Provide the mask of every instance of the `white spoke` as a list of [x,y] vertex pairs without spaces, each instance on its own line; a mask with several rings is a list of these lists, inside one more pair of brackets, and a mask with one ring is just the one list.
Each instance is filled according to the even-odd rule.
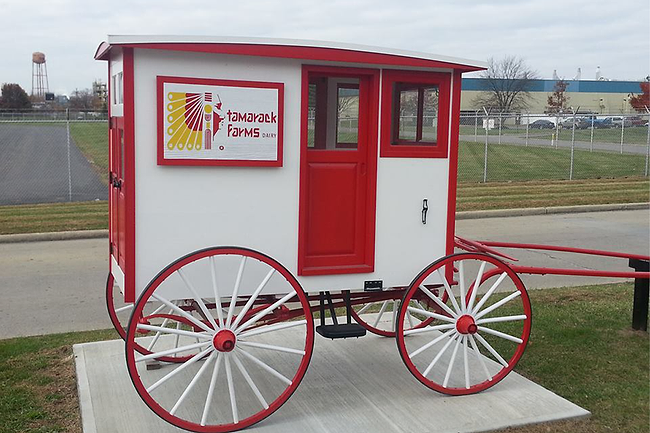
[[510,301],[520,296],[522,292],[516,291],[508,296],[479,312],[475,316],[475,320],[479,319],[483,316],[500,307]]
[[488,328],[480,326],[478,326],[478,331],[486,332],[487,333],[519,344],[523,343],[523,340],[519,338]]
[[211,339],[212,336],[204,334],[183,330],[156,326],[143,324],[138,324],[136,329],[141,329],[151,331],[156,331],[164,333],[175,334],[203,339]]
[[[174,347],[177,348],[179,344],[180,336],[181,335],[177,334],[175,336],[175,340]],[[181,322],[179,320],[176,324],[176,330],[180,330],[181,326]],[[197,343],[199,342],[198,340]]]
[[471,314],[475,314],[482,307],[492,294],[498,287],[501,283],[507,276],[507,272],[503,272],[491,287],[481,299],[479,302],[474,308],[471,313]]
[[211,343],[211,340],[206,342],[196,343],[190,345],[178,347],[179,348],[170,349],[145,355],[136,359],[136,362],[140,362],[165,356],[171,355],[185,351],[196,349],[207,345]]
[[[414,328],[414,326],[411,314],[410,313],[407,308],[407,310],[405,314],[409,324],[410,328]],[[409,334],[404,333],[407,335]]]
[[376,328],[388,304],[389,300],[385,300],[382,305],[378,314],[372,326],[374,328]]
[[190,291],[199,308],[210,323],[216,330],[218,327],[212,315],[194,287],[181,269],[178,269],[177,272],[186,286]]
[[240,334],[238,338],[243,339],[253,336],[276,331],[289,328],[306,324],[306,320],[302,319],[304,320],[283,323],[267,326],[262,326],[253,330],[244,332]]
[[233,382],[232,373],[229,360],[229,355],[225,355],[225,367],[229,393],[230,397],[231,407],[233,417],[233,421],[235,424],[239,422],[237,408],[235,393]]
[[205,331],[209,332],[213,332],[214,330],[210,328],[206,325],[189,314],[176,305],[175,305],[166,299],[161,296],[157,295],[157,294],[153,292],[151,296],[166,305],[191,322]]
[[198,353],[191,358],[187,361],[181,364],[173,370],[153,384],[146,389],[147,392],[150,393],[169,379],[182,371],[202,358],[211,351],[214,349],[211,346],[202,351]]
[[498,360],[504,367],[508,367],[508,363],[501,356],[481,335],[477,333],[478,334],[474,334],[475,338]]
[[404,335],[409,335],[423,333],[427,332],[443,330],[455,328],[456,324],[441,324],[443,325],[427,326],[427,327],[411,329],[404,331]]
[[461,307],[461,312],[465,314],[467,307],[466,308],[465,290],[464,267],[464,263],[462,260],[458,262],[459,278],[460,295]]
[[246,346],[254,347],[282,352],[300,355],[305,355],[305,351],[294,349],[278,346],[265,344],[261,343],[244,341],[238,341],[238,344]]
[[291,386],[292,381],[259,359],[240,348],[237,348],[238,352],[242,354],[249,359],[271,374]]
[[422,374],[426,377],[429,373],[433,367],[443,355],[447,349],[455,339],[457,336],[454,330],[454,333],[447,343],[442,347],[440,351],[432,361],[427,368]]
[[476,344],[476,343],[472,334],[469,334],[468,336],[473,349],[485,372],[488,381],[491,380],[492,376],[491,376],[483,358],[484,358]]
[[444,302],[425,287],[422,284],[418,287],[430,298],[439,306],[446,312],[452,316],[453,317],[457,317],[457,314],[448,307]]
[[[443,383],[443,387],[447,387],[448,382],[450,378],[451,372],[452,371],[456,356],[462,340],[464,339],[464,337],[459,335],[456,341],[456,342],[446,373]],[[461,264],[462,266],[462,261]]]
[[418,309],[413,307],[408,306],[408,311],[409,311],[416,314],[426,315],[425,316],[448,322],[453,323],[455,323],[455,319],[450,317],[427,311]]
[[238,314],[235,320],[231,326],[231,328],[236,328],[237,326],[245,316],[246,314],[268,282],[275,273],[275,269],[272,268],[268,273],[252,295],[242,309]]
[[[156,332],[156,334],[150,343],[147,348],[148,351],[151,351],[154,345],[155,345],[159,338],[161,334],[160,332]],[[160,326],[164,328],[167,324],[170,319],[169,318],[165,318]],[[167,314],[171,314],[173,311],[171,308]]]
[[398,307],[398,302],[400,301],[394,300],[393,301],[393,306],[392,304],[393,309],[392,314],[392,328],[390,329],[395,330],[396,328],[396,315]]
[[469,312],[473,311],[473,306],[480,286],[484,271],[487,262],[483,261],[480,266],[478,271],[477,276],[472,288],[472,293],[471,293],[469,302],[467,306],[467,311]]
[[440,268],[439,267],[436,271],[439,277],[442,281],[445,289],[447,292],[449,298],[457,314],[460,314],[461,311],[456,300],[452,290],[446,278],[440,270]]
[[117,309],[115,309],[115,313],[120,313],[127,310],[132,309],[134,306],[134,304],[128,304],[130,305],[126,305]]
[[297,295],[296,291],[291,293],[289,293],[279,300],[274,303],[270,306],[258,313],[253,317],[243,324],[237,329],[233,331],[236,335],[256,323],[259,319],[263,317],[270,312],[279,307],[288,301],[288,300]]
[[469,389],[470,387],[469,366],[468,365],[468,342],[467,344],[468,337],[467,335],[463,335],[463,355],[464,363],[465,383],[466,389]]
[[212,400],[221,361],[225,357],[219,352],[214,366],[210,383],[208,390],[201,420],[201,425],[203,426],[206,424],[208,413]]
[[208,358],[200,368],[178,399],[174,406],[172,408],[169,413],[173,416],[189,393],[193,388],[201,377],[213,359],[217,352],[213,351]]
[[255,384],[245,368],[241,362],[238,358],[235,352],[232,352],[232,356],[236,366],[244,377],[249,386],[260,402],[264,409],[268,409],[268,404]]
[[516,321],[528,319],[526,315],[515,315],[513,316],[509,316],[495,317],[480,319],[476,321],[476,325],[487,323],[505,322],[510,321]]
[[215,308],[217,312],[218,321],[220,326],[224,326],[223,313],[223,308],[221,304],[220,296],[218,290],[216,278],[216,272],[214,260],[214,256],[210,256],[210,264],[212,281],[213,289],[215,300]]
[[410,356],[408,357],[412,358],[430,347],[442,340],[446,337],[453,337],[456,333],[455,329],[452,329],[442,334],[433,340],[431,342],[427,343],[418,349],[408,355]]
[[369,303],[364,306],[358,311],[357,310],[357,315],[361,315],[362,314],[366,311],[374,304],[370,303]]
[[247,259],[247,256],[243,256],[241,260],[232,294],[225,326],[229,329],[234,312],[238,293],[242,278],[242,277]]

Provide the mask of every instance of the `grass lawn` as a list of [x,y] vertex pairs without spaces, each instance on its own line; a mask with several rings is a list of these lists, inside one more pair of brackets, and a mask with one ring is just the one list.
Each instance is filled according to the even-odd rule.
[[104,121],[96,122],[74,122],[70,123],[70,134],[77,146],[91,164],[104,183],[108,183],[108,124]]
[[[529,146],[530,147],[507,145],[489,144],[488,149],[488,181],[519,181],[565,179],[569,179],[570,163],[570,149],[553,149]],[[627,176],[643,176],[645,168],[645,156],[600,152],[590,152],[586,150],[575,150],[574,157],[574,179],[612,178]],[[460,143],[459,154],[459,182],[481,182],[483,178],[484,156],[484,143],[477,143],[464,141]]]
[[[630,283],[540,290],[530,292],[534,312],[533,330],[527,350],[517,367],[516,371],[592,412],[592,417],[586,420],[512,429],[511,432],[636,433],[647,432],[649,423],[648,400],[650,391],[649,364],[649,342],[647,333],[635,332],[629,330],[633,289]],[[81,432],[71,344],[117,338],[113,330],[87,332],[0,340],[0,415],[0,433]]]
[[0,234],[51,232],[74,230],[108,229],[108,204],[105,200],[98,202],[83,202],[6,206],[0,206]]

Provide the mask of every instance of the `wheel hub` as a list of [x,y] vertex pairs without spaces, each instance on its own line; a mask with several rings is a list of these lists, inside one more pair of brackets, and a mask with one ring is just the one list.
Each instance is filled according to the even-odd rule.
[[475,322],[472,316],[466,314],[457,319],[456,326],[457,331],[461,334],[474,334],[478,331],[478,327]]
[[216,333],[213,339],[213,345],[215,349],[221,352],[228,352],[232,351],[235,347],[236,338],[235,334],[231,331],[226,329],[222,329]]

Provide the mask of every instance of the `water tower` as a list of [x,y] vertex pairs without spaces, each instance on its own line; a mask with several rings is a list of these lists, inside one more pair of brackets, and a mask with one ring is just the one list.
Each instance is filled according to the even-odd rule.
[[31,95],[39,99],[45,99],[45,94],[49,92],[49,85],[48,81],[45,54],[40,52],[34,52],[32,56],[32,90]]

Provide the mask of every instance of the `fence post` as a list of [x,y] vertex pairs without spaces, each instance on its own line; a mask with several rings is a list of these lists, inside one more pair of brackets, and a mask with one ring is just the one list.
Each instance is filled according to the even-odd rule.
[[573,180],[574,162],[574,152],[575,136],[576,118],[576,114],[580,107],[579,105],[574,111],[572,107],[571,107],[573,115],[572,120],[572,133],[571,142],[570,163],[570,167],[569,180]]
[[590,152],[593,152],[593,145],[594,129],[594,125],[595,117],[596,116],[592,115],[591,119],[591,123],[590,142]]
[[528,147],[529,141],[529,130],[530,118],[530,114],[531,113],[527,112],[526,119],[526,131],[525,146]]
[[625,126],[625,118],[623,115],[621,118],[622,119],[621,128],[621,132],[620,149],[620,153],[622,156],[623,152],[624,134]]
[[487,183],[487,175],[488,165],[487,167],[488,159],[488,146],[489,124],[489,112],[483,106],[483,109],[486,115],[485,126],[485,136],[484,159],[484,164],[483,183]]
[[67,153],[68,175],[68,197],[70,202],[72,202],[72,196],[71,173],[71,155],[70,138],[70,134],[69,109],[66,109],[66,124],[67,146]]
[[650,110],[646,105],[645,107],[646,111],[648,114],[648,126],[647,139],[646,148],[645,169],[645,174],[644,172],[645,177],[648,177],[650,154]]
[[475,142],[479,141],[478,140],[477,136],[478,126],[478,115],[479,111],[477,110],[476,109],[475,116]]
[[498,139],[498,144],[501,144],[502,124],[502,112],[500,112],[499,115],[499,122]]

